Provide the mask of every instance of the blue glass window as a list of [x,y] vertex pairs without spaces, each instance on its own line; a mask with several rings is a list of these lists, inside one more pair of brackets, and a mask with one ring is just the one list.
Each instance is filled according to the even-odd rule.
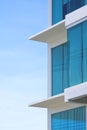
[[86,107],[84,106],[82,107],[76,108],[69,110],[53,114],[52,113],[51,120],[52,130],[86,130]]
[[63,19],[62,12],[62,0],[52,0],[52,25],[62,20]]
[[68,30],[68,41],[70,45],[70,51],[69,66],[69,86],[71,86],[87,81],[87,21],[84,22],[69,29]]
[[78,84],[87,81],[87,21],[84,22],[73,27],[67,30],[68,42],[59,46],[57,46],[54,48],[52,48],[52,54],[51,52],[52,58],[52,95],[55,95],[64,92],[64,89]]
[[62,80],[63,72],[62,74],[63,66],[63,47],[61,46],[59,46],[52,49],[52,95],[55,95],[62,92]]
[[87,21],[82,24],[83,26],[82,31],[83,31],[82,35],[83,33],[83,80],[84,82],[87,81]]
[[69,56],[68,52],[69,48],[68,50],[68,45],[67,43],[60,46],[58,46],[54,48],[52,48],[52,95],[54,95],[64,92],[64,87],[65,89],[68,85],[68,68],[69,62],[68,64],[69,60],[68,57]]
[[85,4],[85,1],[83,0],[68,0],[67,5],[67,13],[69,13],[81,7]]
[[68,30],[68,39],[70,46],[70,58],[69,62],[70,60],[69,67],[69,77],[70,77],[69,81],[69,85],[72,86],[78,84],[82,82],[82,38],[81,33],[82,29],[81,31],[81,25],[80,24],[78,25],[73,27]]
[[83,6],[86,4],[87,4],[87,0],[52,0],[52,25],[64,19],[65,19],[65,15]]

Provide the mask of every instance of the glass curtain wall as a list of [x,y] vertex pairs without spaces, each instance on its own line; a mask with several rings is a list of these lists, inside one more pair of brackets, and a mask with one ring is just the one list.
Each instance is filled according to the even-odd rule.
[[65,19],[65,15],[83,6],[86,4],[87,4],[87,0],[52,0],[52,25],[64,19]]
[[52,127],[51,125],[52,130],[86,130],[86,107],[84,106],[82,107],[76,108],[69,110],[57,113],[51,115],[51,123]]
[[65,88],[67,88],[87,81],[87,21],[84,22],[73,27],[67,30],[68,42],[59,46],[57,46],[51,50],[52,64],[51,62],[52,68],[52,96],[61,93],[63,93]]

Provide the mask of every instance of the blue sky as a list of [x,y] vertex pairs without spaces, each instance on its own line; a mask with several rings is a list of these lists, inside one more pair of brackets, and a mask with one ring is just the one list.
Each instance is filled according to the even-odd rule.
[[47,5],[48,0],[4,0],[0,1],[0,130],[46,130],[46,109],[30,108],[27,106],[32,102],[45,98],[47,95],[46,86],[47,88],[47,45],[43,43],[39,43],[34,41],[30,41],[29,42],[28,37],[48,27]]

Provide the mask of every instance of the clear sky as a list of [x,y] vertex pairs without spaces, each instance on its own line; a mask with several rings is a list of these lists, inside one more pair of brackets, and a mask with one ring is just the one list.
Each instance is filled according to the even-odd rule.
[[0,130],[46,130],[46,110],[42,109],[34,108],[29,108],[28,105],[34,101],[36,101],[46,97],[47,77],[47,45],[43,43],[40,43],[28,40],[28,37],[48,27],[48,14],[47,10],[48,6],[48,0],[1,0],[0,3]]

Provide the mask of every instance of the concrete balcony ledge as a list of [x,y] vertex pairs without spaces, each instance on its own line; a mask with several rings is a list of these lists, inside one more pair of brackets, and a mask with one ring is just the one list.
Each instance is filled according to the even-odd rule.
[[65,20],[61,20],[63,21],[56,23],[58,24],[53,25],[45,30],[44,30],[41,32],[37,33],[37,34],[30,37],[29,36],[29,40],[32,40],[46,43],[51,44],[61,44],[66,42],[67,40],[67,31],[65,25]]
[[71,102],[69,101],[74,102],[75,102],[87,104],[87,82],[86,82],[79,84],[66,89],[65,90],[64,92],[65,102]]
[[64,92],[64,93],[59,94],[55,96],[52,96],[46,99],[33,103],[28,106],[33,107],[48,108],[48,109],[55,108],[70,107],[75,106],[75,107],[79,105],[82,105],[87,104],[87,82],[86,82],[79,84],[65,89]]
[[39,101],[35,103],[30,104],[29,106],[32,107],[36,107],[47,108],[51,108],[61,104],[62,103],[64,103],[64,93],[60,94],[59,95],[50,97],[41,101]]

